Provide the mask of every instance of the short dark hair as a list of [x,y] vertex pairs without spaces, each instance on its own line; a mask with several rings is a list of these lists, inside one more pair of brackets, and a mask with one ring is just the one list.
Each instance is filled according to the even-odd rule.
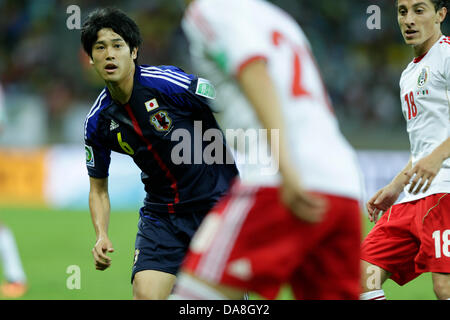
[[441,8],[446,7],[448,10],[448,0],[431,0],[431,2],[432,2],[434,6],[436,11],[440,10]]
[[[97,39],[98,30],[99,31],[104,28],[111,28],[113,31],[121,36],[130,48],[130,52],[135,48],[139,48],[142,42],[142,40],[139,29],[135,22],[122,11],[119,9],[111,7],[97,9],[90,13],[82,27],[81,34],[81,42],[86,53],[92,58],[92,48]],[[134,61],[137,62],[137,57]]]
[[[434,6],[436,12],[445,7],[448,9],[449,5],[448,0],[430,0]],[[398,5],[398,0],[396,0],[396,4]]]

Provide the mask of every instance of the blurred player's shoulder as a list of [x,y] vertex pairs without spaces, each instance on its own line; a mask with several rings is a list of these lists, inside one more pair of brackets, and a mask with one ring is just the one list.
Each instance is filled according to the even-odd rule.
[[1,131],[1,127],[6,123],[6,113],[4,105],[4,101],[3,90],[1,84],[0,85],[0,129]]
[[[284,19],[276,21],[279,23],[284,23],[286,19],[294,23],[294,18],[285,11],[276,5],[264,0],[229,0],[225,1],[221,0],[195,0],[187,7],[187,15],[193,15],[196,19],[200,20],[199,23],[204,24],[207,17],[224,18],[225,9],[231,10],[229,12],[233,12],[233,17],[239,15],[247,17],[257,17],[262,11],[271,15],[280,15]],[[199,17],[200,12],[201,12],[205,15]],[[246,11],[253,13],[249,16]]]

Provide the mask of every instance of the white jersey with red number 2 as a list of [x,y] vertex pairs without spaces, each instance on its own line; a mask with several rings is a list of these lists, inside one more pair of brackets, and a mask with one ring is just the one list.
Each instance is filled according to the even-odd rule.
[[[318,69],[313,58],[308,40],[294,19],[277,7],[267,2],[259,0],[197,0],[190,5],[183,20],[183,27],[189,41],[193,63],[199,74],[211,80],[216,87],[216,99],[212,102],[219,123],[226,133],[228,143],[236,148],[237,160],[243,184],[274,185],[279,180],[273,156],[269,162],[264,156],[269,150],[263,138],[264,132],[258,131],[261,126],[252,108],[239,88],[236,77],[247,64],[256,59],[265,59],[271,76],[276,86],[289,136],[288,144],[304,186],[310,190],[357,199],[361,199],[362,192],[361,177],[355,153],[340,131]],[[238,143],[231,141],[237,137]]]
[[[400,81],[400,88],[402,111],[407,123],[407,131],[409,135],[412,161],[413,166],[421,159],[428,155],[443,142],[449,138],[450,128],[450,38],[442,36],[425,55],[415,58],[407,67],[402,74]],[[438,174],[434,179],[428,191],[413,195],[408,192],[409,185],[405,187],[405,196],[400,202],[412,201],[433,194],[450,192],[450,159],[446,159],[443,164]]]

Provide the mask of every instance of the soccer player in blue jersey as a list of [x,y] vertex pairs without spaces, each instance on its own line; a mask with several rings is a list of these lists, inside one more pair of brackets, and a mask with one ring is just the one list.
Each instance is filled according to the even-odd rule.
[[[86,163],[90,180],[89,207],[97,239],[92,251],[97,270],[104,270],[111,265],[111,257],[106,254],[114,251],[112,243],[108,236],[108,229],[110,214],[110,202],[108,192],[108,172],[111,151],[128,154],[142,171],[141,177],[147,194],[140,212],[132,273],[133,299],[164,299],[168,297],[174,284],[179,266],[183,259],[191,238],[207,212],[228,189],[229,185],[238,172],[234,163],[219,161],[209,165],[192,161],[173,161],[173,151],[179,140],[171,138],[173,133],[180,129],[194,136],[211,129],[220,130],[208,106],[208,98],[212,98],[213,87],[205,90],[210,85],[208,81],[186,73],[174,66],[146,66],[137,64],[138,51],[141,41],[139,30],[134,21],[117,8],[98,9],[90,14],[82,28],[81,41],[91,63],[106,85],[86,117],[85,130]],[[199,149],[195,142],[190,144],[188,150],[183,150],[183,156],[192,159],[205,150],[207,143],[202,141]],[[228,155],[225,141],[222,136],[220,143],[224,153]]]

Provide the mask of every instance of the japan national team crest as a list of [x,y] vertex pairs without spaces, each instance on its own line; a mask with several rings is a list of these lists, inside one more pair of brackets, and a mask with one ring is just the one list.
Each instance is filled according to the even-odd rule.
[[171,118],[169,117],[167,112],[165,111],[160,111],[150,117],[150,122],[152,123],[156,130],[161,131],[167,131],[170,129],[172,122]]
[[417,81],[418,87],[423,87],[427,81],[428,79],[429,67],[424,67],[421,72],[418,78],[418,83]]

